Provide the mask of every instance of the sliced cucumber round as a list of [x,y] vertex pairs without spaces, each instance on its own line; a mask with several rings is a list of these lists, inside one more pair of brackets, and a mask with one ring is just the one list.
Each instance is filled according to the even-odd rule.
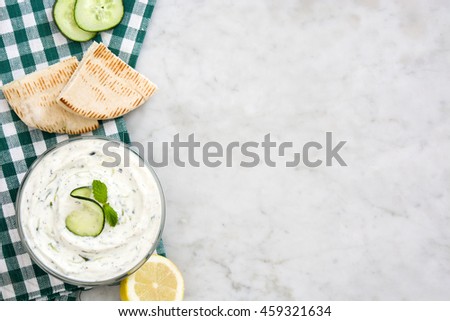
[[99,235],[103,230],[105,223],[105,218],[102,207],[94,200],[82,199],[81,201],[83,206],[81,209],[73,211],[66,217],[65,224],[68,230],[74,234],[80,236],[88,236],[95,237]]
[[83,187],[80,187],[73,190],[72,191],[70,194],[72,197],[85,200],[92,200],[92,191],[91,187],[87,186]]
[[123,0],[77,0],[75,6],[74,14],[75,20],[79,27],[87,31],[96,32],[110,29],[118,25],[122,20],[124,13]]
[[66,37],[70,39],[78,42],[82,42],[87,41],[95,37],[96,32],[92,32],[86,31],[80,28],[77,24],[75,20],[74,13],[76,0],[57,0],[53,7],[53,14],[54,20],[56,24],[59,29]]

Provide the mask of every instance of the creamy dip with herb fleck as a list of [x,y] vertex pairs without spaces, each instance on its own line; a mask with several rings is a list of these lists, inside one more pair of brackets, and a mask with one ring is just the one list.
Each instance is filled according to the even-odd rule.
[[[36,258],[46,267],[71,280],[83,282],[99,282],[112,279],[122,275],[144,260],[157,240],[161,228],[162,214],[162,197],[156,179],[136,154],[128,151],[129,159],[129,166],[124,165],[125,146],[117,144],[109,148],[109,152],[114,152],[121,156],[119,165],[111,168],[102,166],[102,162],[113,162],[114,158],[103,153],[103,145],[109,142],[103,139],[87,138],[72,141],[50,152],[38,162],[22,186],[20,202],[20,222],[25,240]],[[118,223],[114,228],[105,223],[103,231],[96,237],[76,236],[65,227],[65,219],[72,211],[80,207],[80,201],[70,196],[71,191],[78,187],[90,185],[95,178],[106,184],[108,191],[108,201],[118,214]]]

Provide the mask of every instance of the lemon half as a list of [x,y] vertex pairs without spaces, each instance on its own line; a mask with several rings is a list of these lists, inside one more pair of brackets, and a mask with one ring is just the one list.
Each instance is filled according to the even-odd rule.
[[175,301],[182,300],[184,296],[184,280],[178,268],[168,259],[162,256],[156,255],[152,255],[144,265],[134,273],[122,281],[120,287],[120,296],[122,301]]

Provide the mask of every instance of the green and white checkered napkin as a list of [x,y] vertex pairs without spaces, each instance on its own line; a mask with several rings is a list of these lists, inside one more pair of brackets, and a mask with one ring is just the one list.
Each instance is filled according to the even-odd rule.
[[[81,288],[66,284],[42,271],[37,265],[33,264],[21,243],[18,232],[14,206],[19,186],[27,170],[36,158],[48,148],[59,142],[68,139],[67,135],[51,134],[27,127],[10,108],[0,91],[0,162],[1,166],[0,177],[0,197],[1,201],[0,224],[0,300],[74,300]],[[58,30],[53,20],[52,13],[53,1],[43,0],[21,1],[13,0],[0,0],[0,86],[13,80],[57,62],[70,56],[76,56],[80,61],[84,51],[90,46],[91,42],[79,44],[66,39]],[[134,67],[136,63],[146,31],[156,0],[124,0],[125,15],[120,25],[109,31],[100,33],[94,40],[103,42],[119,57]],[[93,134],[118,138],[128,142],[128,137],[124,120],[118,119],[104,122]],[[164,255],[163,246],[160,242],[157,252]]]

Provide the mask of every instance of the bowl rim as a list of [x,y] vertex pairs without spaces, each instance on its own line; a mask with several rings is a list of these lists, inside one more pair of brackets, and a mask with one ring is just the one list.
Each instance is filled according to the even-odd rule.
[[[37,264],[42,270],[66,283],[73,285],[87,287],[105,285],[112,285],[116,284],[139,269],[149,258],[155,251],[161,239],[165,224],[166,214],[166,209],[165,198],[162,186],[156,173],[149,163],[134,150],[132,145],[123,142],[117,139],[104,136],[87,135],[87,136],[72,137],[56,144],[44,151],[41,155],[36,158],[25,174],[19,187],[15,203],[16,222],[21,242],[26,251],[30,256],[33,262]],[[50,152],[76,141],[82,140],[102,140],[106,142],[113,142],[121,145],[139,157],[150,172],[156,183],[161,202],[161,218],[158,232],[151,247],[146,255],[129,270],[114,277],[105,280],[95,281],[78,280],[64,275],[45,265],[36,255],[28,243],[25,236],[22,225],[20,205],[22,200],[22,191],[28,179],[36,167]]]

